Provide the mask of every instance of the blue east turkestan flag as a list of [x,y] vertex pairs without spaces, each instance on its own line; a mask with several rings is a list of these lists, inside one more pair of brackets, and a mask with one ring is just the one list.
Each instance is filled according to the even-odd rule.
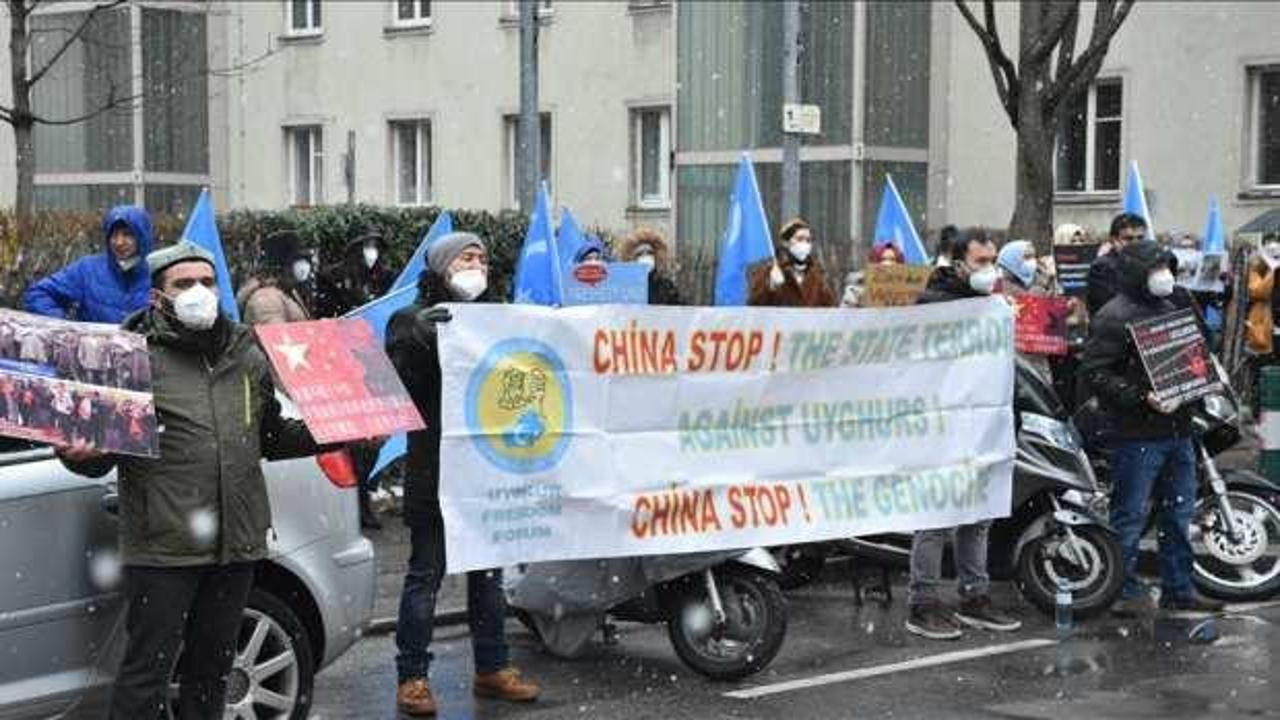
[[1147,240],[1154,239],[1155,235],[1154,227],[1145,192],[1144,186],[1136,160],[1131,160],[1126,181],[1123,203],[1124,212],[1141,216],[1147,223]]
[[204,188],[191,212],[181,237],[209,251],[214,256],[220,304],[223,313],[234,321],[239,322],[240,317],[231,282],[231,277],[217,227],[209,188]]
[[763,207],[753,166],[748,156],[744,153],[740,162],[729,203],[728,219],[719,254],[714,295],[715,304],[719,306],[742,306],[748,304],[748,273],[751,266],[775,256],[768,221]]
[[581,247],[586,243],[586,239],[570,210],[566,207],[562,207],[561,212],[559,230],[557,238],[557,247],[560,259],[561,279],[572,270],[575,256]]
[[562,305],[562,269],[555,235],[553,231],[547,188],[545,182],[539,188],[525,239],[518,259],[514,282],[514,296],[517,303],[557,306]]
[[909,213],[891,177],[887,175],[874,231],[873,243],[877,246],[891,243],[899,250],[906,265],[929,265],[929,259]]
[[1202,255],[1225,254],[1225,230],[1218,200],[1216,197],[1211,200],[1206,229],[1204,235],[1202,250]]
[[442,211],[424,236],[401,272],[389,289],[388,294],[404,287],[415,287],[420,275],[426,266],[426,252],[435,240],[454,231],[451,215],[448,211]]

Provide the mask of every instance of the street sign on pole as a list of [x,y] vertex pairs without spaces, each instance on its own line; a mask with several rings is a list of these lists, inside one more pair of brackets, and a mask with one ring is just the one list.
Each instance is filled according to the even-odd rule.
[[787,133],[815,135],[821,133],[821,111],[819,105],[793,104],[789,103],[783,105],[783,132]]

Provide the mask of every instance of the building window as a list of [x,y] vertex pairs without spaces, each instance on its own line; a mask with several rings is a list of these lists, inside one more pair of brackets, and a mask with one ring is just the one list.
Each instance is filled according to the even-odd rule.
[[[504,120],[505,154],[507,169],[507,207],[516,208],[519,204],[519,196],[517,190],[517,181],[518,173],[517,158],[518,136],[518,115],[505,115]],[[552,184],[552,121],[550,113],[543,112],[540,116],[540,180],[545,181],[550,191]]]
[[670,146],[670,110],[667,106],[637,109],[632,111],[634,205],[643,208],[670,208],[670,173],[669,168]]
[[318,126],[300,126],[285,129],[287,138],[290,185],[289,191],[290,203],[295,206],[311,206],[323,204],[323,155],[322,128]]
[[[521,0],[507,0],[504,9],[506,18],[518,19],[520,12],[520,4]],[[552,0],[534,0],[538,5],[538,14],[541,16],[549,16],[553,11]]]
[[1100,80],[1068,102],[1060,119],[1056,148],[1056,190],[1060,192],[1102,192],[1119,190],[1121,174],[1122,84],[1119,79]]
[[286,0],[287,34],[296,36],[317,35],[323,32],[321,6],[321,0]]
[[1256,186],[1280,186],[1280,66],[1269,66],[1250,70],[1250,152],[1253,170],[1249,175]]
[[395,203],[403,205],[424,205],[430,203],[432,196],[431,157],[431,127],[428,121],[394,121],[391,125],[393,153],[392,164],[395,175]]
[[393,0],[394,24],[401,27],[412,26],[426,26],[431,24],[430,0]]

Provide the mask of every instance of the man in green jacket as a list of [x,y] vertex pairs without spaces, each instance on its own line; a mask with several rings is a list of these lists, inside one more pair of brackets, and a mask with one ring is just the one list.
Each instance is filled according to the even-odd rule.
[[320,450],[301,421],[282,419],[268,362],[249,329],[220,314],[213,255],[186,240],[147,256],[152,282],[151,305],[126,319],[123,327],[148,338],[160,455],[156,458],[103,454],[90,445],[76,444],[59,450],[63,462],[73,471],[97,478],[116,468],[120,495],[120,543],[125,572],[127,648],[112,692],[111,720],[151,720],[165,707],[170,670],[180,647],[183,651],[178,718],[222,718],[227,680],[234,659],[239,625],[252,583],[254,563],[266,557],[271,510],[259,460],[311,455]]

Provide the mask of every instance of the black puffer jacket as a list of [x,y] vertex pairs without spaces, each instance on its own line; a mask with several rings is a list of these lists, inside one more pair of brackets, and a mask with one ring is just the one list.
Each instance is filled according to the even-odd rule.
[[[441,521],[439,495],[442,384],[437,337],[437,324],[448,319],[448,313],[439,304],[457,301],[450,294],[442,278],[429,269],[420,275],[418,296],[413,304],[396,312],[388,322],[385,345],[387,353],[424,421],[427,428],[408,434],[404,505],[405,524],[414,525]],[[487,291],[473,302],[491,302],[491,294]]]
[[1111,420],[1114,437],[1124,440],[1151,440],[1190,435],[1190,407],[1184,407],[1171,414],[1162,414],[1151,408],[1146,399],[1152,388],[1129,329],[1130,324],[1173,312],[1180,306],[1170,298],[1156,298],[1147,290],[1147,280],[1150,272],[1162,266],[1171,267],[1171,254],[1154,243],[1145,242],[1126,247],[1113,262],[1120,291],[1094,316],[1080,369],[1087,386]]
[[938,267],[932,274],[926,287],[917,300],[917,304],[927,304],[982,297],[986,296],[974,290],[970,285],[967,279],[961,277],[955,268],[950,266]]

